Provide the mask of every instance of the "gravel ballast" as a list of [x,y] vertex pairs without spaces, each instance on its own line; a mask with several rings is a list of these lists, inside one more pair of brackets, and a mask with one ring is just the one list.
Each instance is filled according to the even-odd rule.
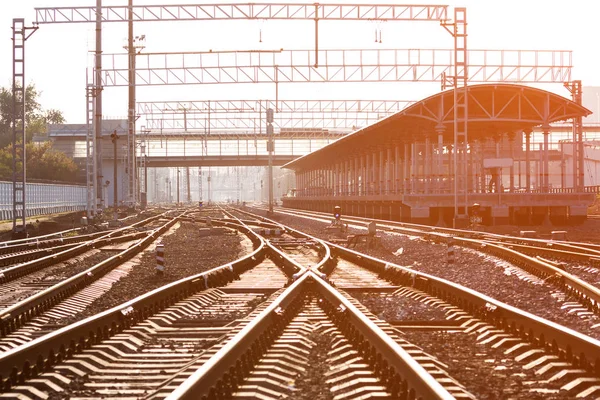
[[248,243],[243,247],[241,242],[250,241],[246,237],[232,230],[228,229],[226,234],[209,236],[203,236],[200,232],[200,228],[205,228],[204,224],[193,223],[184,221],[177,224],[160,239],[165,249],[165,270],[163,274],[156,273],[156,264],[155,245],[152,245],[135,260],[136,264],[129,273],[118,281],[100,298],[94,301],[85,311],[69,321],[69,324],[123,303],[147,292],[177,280],[203,272],[235,260],[248,248]]
[[[566,302],[576,302],[575,298],[569,298],[555,287],[534,276],[519,269],[500,259],[460,247],[454,246],[454,264],[450,265],[446,262],[447,258],[447,246],[443,244],[435,244],[416,237],[381,231],[377,233],[381,238],[380,245],[375,249],[369,249],[363,244],[357,246],[356,250],[390,262],[398,264],[454,282],[506,303],[600,340],[600,329],[594,326],[600,324],[600,318],[596,315],[579,316],[575,313],[569,313],[563,308]],[[338,237],[327,232],[324,228],[329,224],[299,217],[276,213],[273,219],[317,237],[328,240]],[[346,234],[365,233],[367,231],[349,227]],[[263,210],[251,210],[257,214],[266,215]]]

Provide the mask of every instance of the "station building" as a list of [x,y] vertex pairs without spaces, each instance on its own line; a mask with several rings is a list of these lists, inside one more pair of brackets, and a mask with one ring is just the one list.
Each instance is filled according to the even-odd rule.
[[587,208],[594,200],[597,187],[577,185],[582,179],[578,176],[577,157],[573,157],[574,143],[550,143],[549,137],[557,123],[588,116],[591,111],[568,99],[550,92],[526,86],[509,84],[484,84],[467,87],[467,114],[466,144],[455,139],[454,90],[446,91],[424,99],[399,112],[352,133],[316,151],[284,165],[296,173],[296,189],[294,195],[283,198],[284,207],[330,212],[336,205],[341,206],[344,214],[447,226],[467,225],[475,204],[484,224],[537,224],[548,222],[555,224],[580,223],[587,217]]

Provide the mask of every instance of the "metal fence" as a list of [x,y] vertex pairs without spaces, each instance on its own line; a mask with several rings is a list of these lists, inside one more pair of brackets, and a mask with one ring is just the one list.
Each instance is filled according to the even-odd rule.
[[[81,211],[86,209],[86,187],[77,185],[59,184],[35,183],[26,183],[26,217],[30,217],[40,215],[73,211]],[[12,211],[13,198],[12,195],[13,189],[12,182],[0,181],[0,220],[9,220],[13,218]]]

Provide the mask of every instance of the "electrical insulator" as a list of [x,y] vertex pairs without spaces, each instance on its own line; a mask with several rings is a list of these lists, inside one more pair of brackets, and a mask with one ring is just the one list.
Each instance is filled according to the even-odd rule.
[[267,123],[272,123],[274,119],[274,113],[273,109],[269,108],[268,110],[267,108]]

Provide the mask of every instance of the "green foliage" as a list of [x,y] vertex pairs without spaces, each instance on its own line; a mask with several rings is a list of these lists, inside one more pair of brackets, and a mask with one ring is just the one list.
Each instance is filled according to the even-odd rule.
[[[38,134],[46,132],[48,123],[64,123],[65,119],[60,111],[54,109],[44,110],[39,102],[39,98],[41,94],[32,83],[26,89],[25,117],[26,123],[26,141],[30,142],[34,134]],[[0,148],[3,148],[12,143],[12,133],[13,111],[14,107],[13,102],[12,88],[3,88],[0,88]]]
[[[27,163],[26,172],[28,178],[35,179],[39,179],[65,181],[75,181],[77,177],[78,168],[74,161],[61,152],[51,149],[51,142],[37,143],[30,142],[26,144]],[[12,174],[12,156],[13,146],[11,144],[0,150],[0,177],[10,177]],[[16,168],[22,168],[19,164]]]
[[[61,111],[54,109],[44,110],[39,102],[40,93],[31,83],[26,89],[26,102],[25,106],[27,171],[26,172],[28,178],[67,181],[76,181],[78,168],[73,160],[68,158],[64,153],[53,150],[50,142],[40,144],[32,143],[31,140],[34,134],[41,134],[47,132],[47,123],[64,123],[65,121]],[[12,176],[13,163],[12,144],[12,129],[14,105],[13,101],[12,88],[0,88],[0,177],[8,178]]]

